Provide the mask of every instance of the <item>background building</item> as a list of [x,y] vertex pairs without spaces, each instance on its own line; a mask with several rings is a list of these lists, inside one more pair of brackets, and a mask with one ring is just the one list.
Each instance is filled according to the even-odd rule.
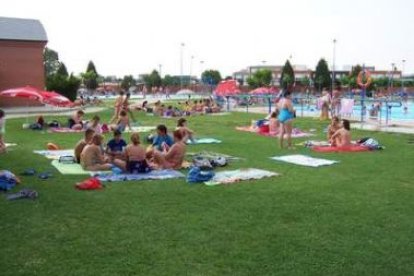
[[29,85],[43,90],[45,86],[45,77],[43,61],[43,54],[44,48],[47,42],[47,36],[45,30],[40,21],[31,19],[22,19],[16,18],[0,17],[0,91],[7,89]]

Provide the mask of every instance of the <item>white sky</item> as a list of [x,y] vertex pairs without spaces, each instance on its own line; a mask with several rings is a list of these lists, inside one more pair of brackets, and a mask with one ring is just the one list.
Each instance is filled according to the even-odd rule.
[[[263,59],[268,65],[281,64],[292,54],[292,62],[314,68],[320,57],[325,57],[331,66],[333,51],[333,38],[337,38],[336,51],[336,68],[358,63],[375,66],[379,69],[390,69],[392,61],[401,69],[402,60],[406,58],[405,72],[414,73],[414,0],[349,0],[345,1],[323,0],[243,0],[236,1],[224,0],[193,1],[189,0],[154,0],[148,1],[130,0],[104,1],[12,0],[1,3],[0,16],[40,19],[47,32],[49,40],[48,46],[57,51],[69,70],[78,73],[84,71],[89,60],[93,60],[100,74],[122,76],[126,74],[138,75],[158,68],[158,64],[162,64],[162,74],[180,74],[180,43],[184,41],[184,74],[190,74],[190,57],[194,56],[192,73],[197,74],[206,69],[219,69],[224,76],[251,65],[259,65]],[[204,65],[199,64],[201,60],[205,61]]]

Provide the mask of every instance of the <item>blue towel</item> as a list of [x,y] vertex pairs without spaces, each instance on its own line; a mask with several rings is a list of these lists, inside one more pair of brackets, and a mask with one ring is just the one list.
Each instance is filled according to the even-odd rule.
[[180,172],[175,170],[169,169],[165,169],[167,170],[154,170],[148,173],[136,174],[122,174],[102,173],[98,173],[93,175],[103,182],[110,181],[108,182],[121,181],[128,181],[151,180],[161,180],[166,179],[181,178],[186,177]]

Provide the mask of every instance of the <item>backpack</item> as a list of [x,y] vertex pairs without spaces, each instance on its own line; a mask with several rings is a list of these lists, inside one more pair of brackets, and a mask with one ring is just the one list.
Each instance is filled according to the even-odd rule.
[[198,167],[192,166],[187,176],[187,183],[194,183],[205,182],[211,180],[214,176],[215,175],[213,171],[203,171]]

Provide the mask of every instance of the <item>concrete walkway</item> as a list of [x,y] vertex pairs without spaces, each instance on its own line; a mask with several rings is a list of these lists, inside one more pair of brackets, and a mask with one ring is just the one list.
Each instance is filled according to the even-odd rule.
[[[64,108],[49,106],[43,106],[41,107],[24,107],[6,108],[2,109],[5,111],[7,118],[17,118],[36,117],[41,115],[46,116],[60,116],[64,115],[65,116],[72,115],[74,111],[79,110],[79,108]],[[107,109],[106,107],[87,107],[83,109],[85,113],[91,113],[100,112]]]

